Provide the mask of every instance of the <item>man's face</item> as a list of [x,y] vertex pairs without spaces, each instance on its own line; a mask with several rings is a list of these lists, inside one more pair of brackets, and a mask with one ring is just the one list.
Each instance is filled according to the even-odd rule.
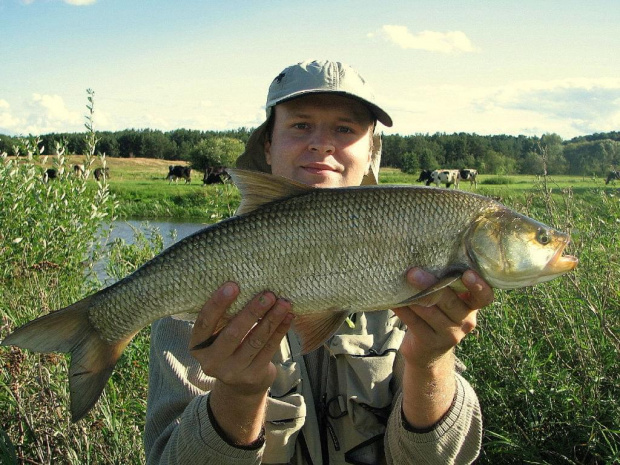
[[315,187],[335,187],[360,185],[370,166],[374,121],[368,108],[357,100],[333,94],[312,94],[279,104],[275,108],[275,117],[271,141],[264,144],[267,163],[271,165],[272,173]]

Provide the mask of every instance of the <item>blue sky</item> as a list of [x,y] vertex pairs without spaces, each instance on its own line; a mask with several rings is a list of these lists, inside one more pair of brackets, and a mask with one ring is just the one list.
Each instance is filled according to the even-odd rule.
[[0,134],[20,135],[83,131],[87,87],[95,90],[95,127],[101,131],[130,128],[219,130],[258,126],[264,118],[264,103],[269,82],[287,65],[310,58],[339,60],[356,68],[370,83],[396,124],[385,133],[474,132],[480,134],[540,135],[554,132],[565,138],[620,129],[620,4],[617,0],[565,1],[450,1],[354,0],[350,1],[218,0],[0,0]]

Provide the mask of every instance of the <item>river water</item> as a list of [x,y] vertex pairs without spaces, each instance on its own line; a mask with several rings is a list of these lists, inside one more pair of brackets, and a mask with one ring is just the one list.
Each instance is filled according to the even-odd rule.
[[[113,222],[113,226],[110,241],[119,238],[128,243],[133,243],[135,229],[146,229],[146,226],[153,228],[157,228],[163,237],[164,241],[164,246],[167,247],[201,229],[208,225],[205,223],[181,222],[174,221],[138,220],[119,220]],[[176,230],[176,237],[173,238],[172,233]]]
[[[130,219],[128,220],[119,220],[112,222],[112,226],[108,242],[110,243],[116,239],[122,239],[125,243],[130,244],[134,243],[136,230],[140,230],[146,233],[156,227],[163,239],[165,248],[181,240],[208,225],[207,223],[193,222],[186,222],[170,220],[163,221],[155,220],[144,220]],[[110,278],[105,271],[106,264],[103,260],[94,264],[94,270],[100,281],[109,283]]]

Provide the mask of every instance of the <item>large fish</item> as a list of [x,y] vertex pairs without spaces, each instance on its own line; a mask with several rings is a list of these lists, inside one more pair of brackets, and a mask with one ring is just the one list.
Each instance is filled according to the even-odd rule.
[[1,345],[13,345],[39,352],[67,352],[71,354],[69,374],[72,419],[77,422],[96,403],[122,351],[137,332],[157,319],[171,315],[196,314],[217,287],[229,280],[239,283],[241,294],[220,325],[233,316],[257,293],[267,290],[290,300],[295,314],[294,327],[300,337],[304,354],[318,347],[337,330],[350,312],[381,310],[415,302],[430,292],[416,294],[405,279],[408,266],[421,266],[441,279],[431,292],[447,284],[458,289],[461,275],[466,269],[475,269],[492,287],[507,289],[528,286],[552,279],[575,268],[578,259],[562,253],[569,240],[567,235],[515,212],[488,198],[470,193],[433,188],[406,186],[378,186],[323,189],[314,188],[262,173],[230,170],[242,194],[242,202],[236,216],[210,226],[175,244],[122,280],[74,304],[25,324],[4,339]]

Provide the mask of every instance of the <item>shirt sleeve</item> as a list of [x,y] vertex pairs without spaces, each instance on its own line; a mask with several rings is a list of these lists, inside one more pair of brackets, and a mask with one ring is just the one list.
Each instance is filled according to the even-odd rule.
[[192,323],[167,318],[152,324],[149,369],[149,383],[144,441],[147,463],[151,465],[184,464],[220,464],[224,463],[238,465],[259,464],[264,450],[264,444],[251,448],[241,448],[233,446],[226,442],[218,432],[217,427],[210,419],[208,409],[208,394],[215,380],[204,374],[187,349],[192,328]]
[[416,458],[415,463],[430,465],[435,464],[470,464],[476,459],[480,451],[482,435],[482,419],[479,401],[471,385],[460,375],[456,374],[457,387],[454,402],[446,414],[431,430],[422,432],[416,431],[409,427],[402,410],[402,396],[400,392],[394,403],[392,412],[389,419],[385,439],[385,444],[387,463],[394,464],[404,464],[411,463],[412,457]]

